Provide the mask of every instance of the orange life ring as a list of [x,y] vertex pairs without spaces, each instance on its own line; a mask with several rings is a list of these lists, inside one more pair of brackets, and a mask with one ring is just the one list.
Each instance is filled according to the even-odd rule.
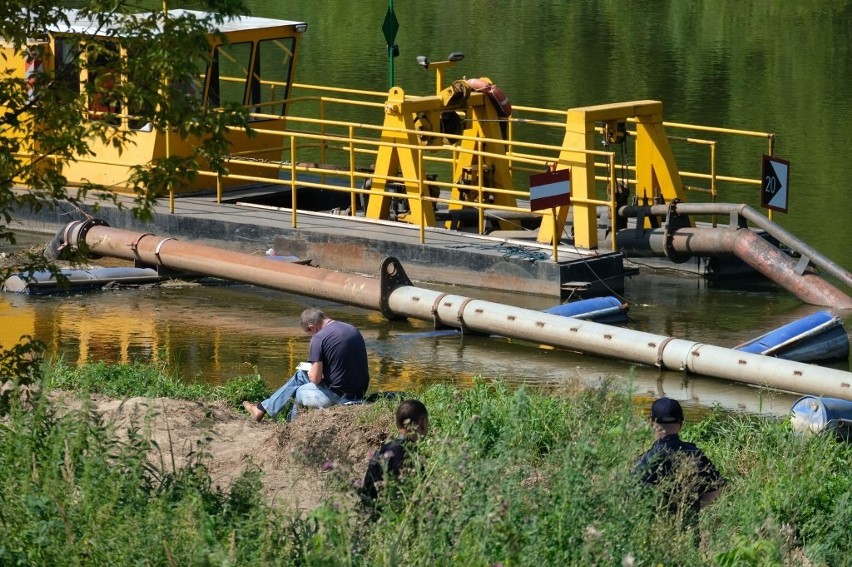
[[95,83],[102,92],[94,92],[90,100],[89,110],[94,113],[100,114],[111,113],[115,114],[118,110],[117,104],[107,104],[104,100],[105,98],[104,93],[112,90],[115,85],[115,80],[111,73],[106,73],[102,76],[96,76],[94,79]]
[[486,94],[494,103],[499,113],[503,116],[507,117],[511,116],[512,110],[512,106],[507,95],[498,87],[486,79],[477,78],[467,79],[468,84],[476,91]]

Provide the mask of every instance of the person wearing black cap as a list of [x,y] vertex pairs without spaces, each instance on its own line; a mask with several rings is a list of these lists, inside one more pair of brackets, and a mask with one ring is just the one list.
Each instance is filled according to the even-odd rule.
[[712,502],[718,495],[724,481],[714,465],[696,445],[680,440],[679,435],[684,419],[682,408],[676,400],[665,397],[655,400],[651,408],[650,421],[655,437],[655,444],[639,458],[633,469],[633,475],[646,485],[660,486],[670,512],[689,523],[694,523],[700,509]]

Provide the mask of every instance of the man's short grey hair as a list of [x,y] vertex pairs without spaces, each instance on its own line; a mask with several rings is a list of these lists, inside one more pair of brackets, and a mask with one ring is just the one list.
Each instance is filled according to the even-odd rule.
[[322,310],[315,308],[308,308],[303,311],[300,318],[300,323],[303,330],[307,332],[310,326],[314,326],[319,327],[328,318]]

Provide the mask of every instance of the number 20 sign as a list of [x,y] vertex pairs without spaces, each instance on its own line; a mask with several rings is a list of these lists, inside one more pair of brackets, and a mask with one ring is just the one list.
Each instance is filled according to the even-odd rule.
[[782,212],[787,214],[789,195],[789,162],[772,156],[764,155],[763,158],[762,175],[761,196],[761,206],[765,208]]

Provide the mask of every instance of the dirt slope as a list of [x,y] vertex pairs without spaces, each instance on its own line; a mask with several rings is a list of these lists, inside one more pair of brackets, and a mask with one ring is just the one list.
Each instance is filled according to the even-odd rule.
[[[391,410],[372,406],[340,406],[322,410],[304,410],[293,423],[270,421],[255,423],[244,413],[219,405],[164,398],[134,398],[123,400],[93,396],[93,405],[115,429],[116,434],[124,436],[129,428],[141,428],[160,448],[152,454],[152,459],[169,471],[173,462],[177,468],[187,463],[189,454],[194,451],[204,451],[214,485],[226,488],[252,463],[261,469],[265,494],[276,507],[306,510],[314,509],[323,496],[340,491],[340,480],[347,484],[359,483],[363,476],[369,456],[394,431]],[[54,393],[52,397],[57,407],[76,408],[82,403],[70,394]]]

